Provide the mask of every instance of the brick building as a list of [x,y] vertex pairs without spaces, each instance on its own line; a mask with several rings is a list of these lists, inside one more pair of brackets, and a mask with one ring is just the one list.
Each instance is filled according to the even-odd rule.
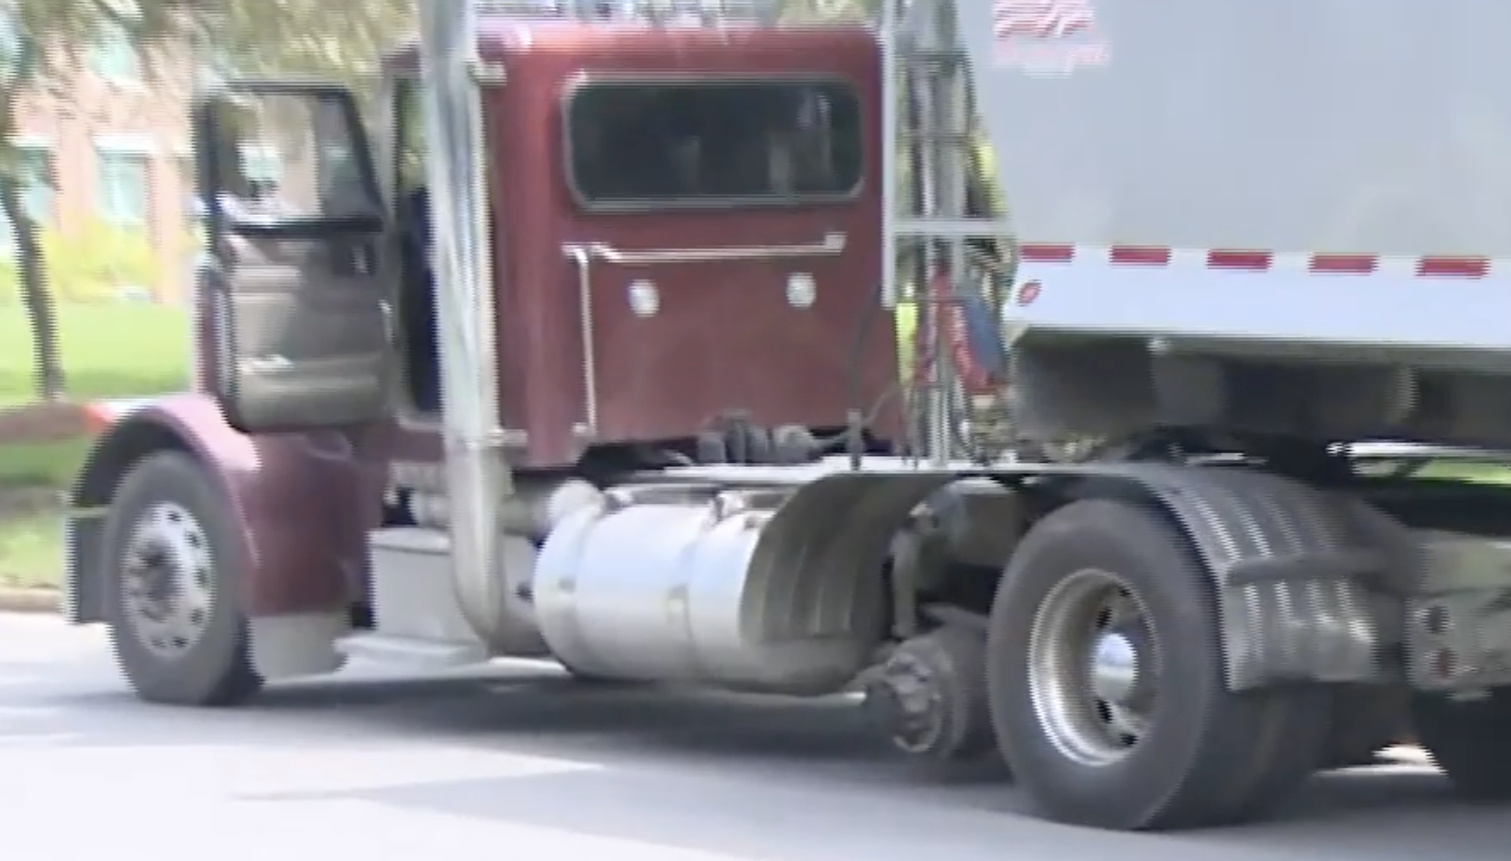
[[[31,166],[26,202],[33,218],[46,229],[66,234],[87,229],[92,222],[142,232],[150,239],[155,284],[121,284],[121,293],[176,303],[187,294],[189,266],[194,244],[190,237],[193,178],[187,103],[192,70],[188,52],[158,45],[149,62],[124,30],[103,32],[96,44],[80,52],[81,61],[71,81],[65,81],[58,94],[36,93],[23,97],[15,141]],[[13,253],[9,227],[0,216],[0,253]]]

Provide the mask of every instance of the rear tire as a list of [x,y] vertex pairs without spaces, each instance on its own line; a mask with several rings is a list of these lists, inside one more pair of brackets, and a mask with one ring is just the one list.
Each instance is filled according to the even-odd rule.
[[[1019,784],[1048,817],[1065,822],[1117,830],[1166,830],[1227,824],[1260,817],[1291,796],[1319,762],[1329,725],[1330,701],[1326,688],[1303,686],[1234,693],[1226,689],[1216,600],[1210,578],[1180,531],[1154,510],[1116,501],[1088,500],[1069,504],[1037,522],[1014,553],[992,606],[988,643],[988,693],[993,727]],[[1084,611],[1074,609],[1077,594],[1088,602]]]
[[1418,740],[1445,774],[1459,795],[1474,801],[1511,801],[1511,689],[1501,688],[1492,692],[1490,697],[1480,701],[1454,702],[1442,697],[1417,696],[1412,705]]
[[236,520],[226,501],[193,459],[179,452],[162,452],[141,460],[122,481],[112,505],[104,536],[104,575],[107,579],[107,620],[118,665],[139,698],[152,703],[200,706],[221,706],[239,703],[257,693],[262,683],[249,662],[246,628],[236,593],[245,559],[237,550]]

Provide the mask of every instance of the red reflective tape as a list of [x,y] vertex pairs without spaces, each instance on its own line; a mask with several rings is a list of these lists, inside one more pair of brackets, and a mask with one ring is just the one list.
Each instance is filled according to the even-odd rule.
[[1417,275],[1424,277],[1445,277],[1484,278],[1489,274],[1490,262],[1488,258],[1443,257],[1424,257],[1418,262]]
[[1378,258],[1374,255],[1352,254],[1317,254],[1310,258],[1308,268],[1310,272],[1322,274],[1373,274],[1378,266]]
[[[1095,248],[1085,262],[1117,266],[1164,267],[1175,263],[1177,249],[1163,246],[1116,245]],[[1488,278],[1491,274],[1493,259],[1484,257],[1441,256],[1424,256],[1416,260],[1415,274],[1419,277]],[[1381,258],[1374,254],[1317,253],[1306,257],[1306,271],[1311,274],[1375,275],[1381,272]],[[1210,249],[1205,251],[1195,250],[1196,254],[1205,254],[1206,268],[1222,270],[1263,271],[1272,269],[1275,263],[1275,252],[1259,250]],[[1020,245],[1020,260],[1043,263],[1073,263],[1077,257],[1075,244],[1040,244]]]
[[1172,257],[1172,251],[1167,247],[1137,246],[1113,246],[1110,251],[1109,258],[1111,263],[1115,265],[1156,266],[1168,266]]
[[1266,270],[1270,268],[1272,260],[1272,253],[1263,251],[1224,250],[1209,250],[1207,256],[1207,264],[1209,268],[1221,269]]
[[1047,244],[1026,244],[1021,246],[1019,250],[1021,259],[1036,262],[1053,262],[1062,263],[1071,262],[1075,255],[1075,245]]
[[82,411],[86,432],[91,437],[97,437],[110,428],[115,422],[117,418],[116,412],[109,403],[95,402],[83,404]]

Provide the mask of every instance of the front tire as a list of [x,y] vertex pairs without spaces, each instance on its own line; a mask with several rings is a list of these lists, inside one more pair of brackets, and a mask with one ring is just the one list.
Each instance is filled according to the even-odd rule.
[[1291,795],[1318,764],[1329,723],[1330,701],[1325,688],[1306,686],[1233,693],[1226,689],[1216,599],[1210,578],[1181,532],[1153,509],[1115,501],[1085,499],[1050,513],[1031,529],[1011,559],[992,606],[988,641],[988,691],[993,727],[1021,788],[1051,819],[1116,830],[1164,830],[1225,824],[1260,817]]
[[118,665],[140,699],[156,703],[199,706],[232,705],[255,695],[262,683],[249,662],[246,630],[236,593],[245,557],[236,551],[237,532],[234,513],[194,459],[180,452],[162,452],[141,460],[122,481],[112,505],[104,536],[107,585],[107,620]]

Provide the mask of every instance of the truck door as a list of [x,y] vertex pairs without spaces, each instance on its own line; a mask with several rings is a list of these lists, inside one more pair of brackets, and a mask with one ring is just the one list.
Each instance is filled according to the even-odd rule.
[[387,411],[392,361],[390,308],[378,261],[386,224],[368,144],[352,95],[341,86],[287,82],[237,82],[195,99],[193,114],[199,199],[205,205],[209,262],[199,276],[212,356],[206,388],[215,394],[228,421],[245,433],[348,426],[375,420]]

